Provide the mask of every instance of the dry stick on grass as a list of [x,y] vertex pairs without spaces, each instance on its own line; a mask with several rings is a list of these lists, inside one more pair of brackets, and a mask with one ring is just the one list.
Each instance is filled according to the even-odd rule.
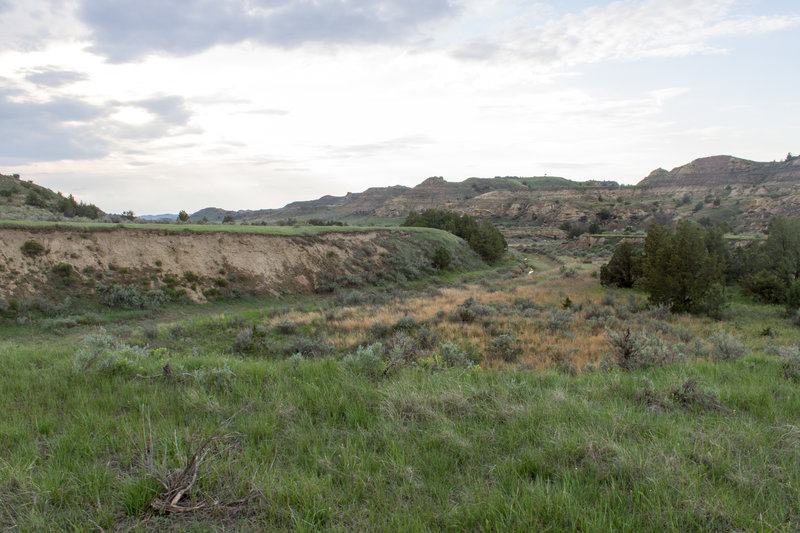
[[148,375],[136,374],[136,379],[158,379],[163,378],[168,380],[180,378],[191,378],[195,377],[194,374],[185,372],[179,373],[173,372],[168,362],[162,369],[162,373],[153,375]]
[[[253,497],[254,492],[241,499],[225,502],[205,502],[190,506],[180,504],[181,500],[190,492],[198,478],[200,465],[207,456],[211,452],[216,441],[224,437],[220,433],[223,429],[228,427],[236,416],[250,406],[245,406],[220,424],[211,435],[204,439],[191,455],[186,466],[182,469],[176,470],[165,476],[158,475],[153,461],[154,451],[149,411],[145,416],[143,406],[143,441],[146,448],[145,453],[145,465],[149,474],[162,486],[163,490],[151,503],[151,507],[158,512],[176,514],[190,512],[213,507],[229,507],[245,503]],[[225,450],[212,450],[218,454]],[[177,434],[175,446],[177,450]]]

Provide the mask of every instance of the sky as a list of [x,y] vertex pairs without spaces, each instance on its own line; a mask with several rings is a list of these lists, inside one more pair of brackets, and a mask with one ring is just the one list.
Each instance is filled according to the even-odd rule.
[[601,179],[634,184],[658,167],[671,169],[700,157],[725,154],[761,161],[782,160],[788,152],[800,153],[800,68],[800,4],[795,0],[187,0],[0,0],[0,173],[15,174],[115,213],[131,210],[138,215],[217,207],[233,210],[275,208],[291,202],[391,185],[413,186],[434,175],[456,182],[471,177],[557,175],[576,180]]

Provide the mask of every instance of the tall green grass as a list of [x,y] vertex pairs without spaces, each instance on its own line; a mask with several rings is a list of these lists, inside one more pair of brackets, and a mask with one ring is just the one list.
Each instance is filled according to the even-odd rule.
[[[277,361],[223,353],[209,345],[146,352],[131,365],[84,365],[88,347],[41,335],[30,341],[20,338],[0,342],[0,399],[0,523],[4,529],[24,531],[104,530],[213,530],[534,531],[796,531],[800,524],[800,396],[797,384],[782,377],[780,361],[760,355],[725,363],[696,362],[632,372],[611,371],[571,377],[552,372],[405,368],[381,378],[365,375],[335,359],[308,360],[298,357]],[[215,451],[202,464],[192,495],[194,503],[248,499],[246,504],[163,517],[148,507],[160,488],[144,465],[147,439],[152,435],[154,464],[161,474],[184,465],[189,451],[235,413],[231,425],[222,431]],[[697,382],[693,393],[680,392],[687,379]],[[116,358],[125,350],[119,345],[106,353]],[[161,367],[169,362],[173,375],[166,378]]]
[[383,225],[361,226],[277,226],[210,224],[177,223],[171,224],[149,223],[126,223],[50,221],[20,220],[0,220],[0,227],[62,228],[77,229],[110,229],[117,228],[171,231],[248,233],[278,235],[314,235],[333,232],[350,232],[382,230],[415,231],[420,231],[428,228],[403,228]]

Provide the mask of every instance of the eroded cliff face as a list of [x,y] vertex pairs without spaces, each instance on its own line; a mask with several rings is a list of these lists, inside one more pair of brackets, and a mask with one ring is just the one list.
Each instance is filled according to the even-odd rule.
[[[78,292],[88,292],[99,283],[120,283],[133,284],[143,289],[182,288],[194,301],[204,301],[207,296],[236,288],[255,292],[276,294],[310,292],[318,289],[324,276],[345,276],[372,266],[377,269],[391,260],[386,247],[388,239],[403,239],[399,232],[368,231],[334,232],[317,235],[287,236],[225,232],[193,232],[119,228],[86,230],[66,228],[27,228],[7,227],[0,230],[0,296],[6,299],[45,296],[59,287]],[[25,246],[30,242],[41,244],[41,253],[33,253],[35,246]]]
[[655,170],[638,184],[637,188],[666,193],[701,192],[707,191],[714,192],[725,189],[741,195],[793,189],[800,185],[800,158],[779,162],[757,162],[729,156],[713,156],[696,160],[667,172],[664,168]]
[[499,189],[479,194],[469,194],[455,184],[446,182],[440,178],[429,178],[419,186],[393,199],[375,211],[378,217],[402,217],[413,211],[418,212],[429,208],[450,210],[476,217],[498,220],[544,224],[556,227],[564,222],[588,221],[593,219],[598,208],[598,197],[605,197],[606,204],[617,211],[616,215],[622,218],[638,214],[622,206],[616,206],[612,203],[618,196],[629,197],[632,191],[617,187],[556,188],[537,190],[520,189],[516,190]]

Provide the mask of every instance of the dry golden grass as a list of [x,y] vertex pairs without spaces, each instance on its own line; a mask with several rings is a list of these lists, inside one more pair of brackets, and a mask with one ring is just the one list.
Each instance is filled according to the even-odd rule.
[[[495,279],[486,278],[472,284],[442,289],[434,294],[426,294],[404,299],[395,299],[379,305],[357,305],[308,312],[294,311],[266,321],[270,327],[286,320],[298,326],[311,325],[327,344],[345,349],[374,342],[376,338],[370,329],[378,322],[389,328],[405,317],[412,317],[435,332],[437,342],[450,342],[463,346],[469,344],[483,354],[482,366],[493,368],[521,365],[538,369],[564,365],[581,370],[589,363],[596,365],[608,354],[606,319],[612,319],[613,327],[628,327],[650,331],[653,327],[652,317],[639,311],[625,313],[626,308],[640,306],[644,301],[630,302],[631,294],[620,293],[613,296],[617,301],[612,308],[606,300],[607,292],[593,275],[599,265],[570,262],[568,258],[561,258],[567,269],[578,273],[572,277],[566,277],[561,266],[529,275],[524,269],[510,274],[497,274]],[[651,332],[667,344],[680,342],[680,337],[704,338],[717,329],[710,319],[671,315],[660,327],[662,331]],[[502,334],[514,335],[519,354],[511,363],[489,353],[492,340]],[[472,322],[461,322],[453,312],[469,299],[476,306],[496,306],[486,314],[479,313]],[[535,302],[535,307],[525,312],[517,305],[520,300]],[[572,303],[565,308],[567,298]]]
[[[564,330],[552,331],[548,326],[548,313],[552,310],[559,310],[567,297],[582,308],[592,305],[600,306],[602,291],[598,290],[599,284],[590,274],[594,268],[584,268],[577,277],[567,278],[556,269],[533,276],[522,273],[509,279],[487,280],[470,285],[443,289],[436,296],[426,295],[376,306],[358,306],[338,308],[326,321],[320,313],[294,313],[284,317],[298,324],[324,319],[327,333],[326,342],[338,347],[353,346],[370,342],[369,327],[378,322],[391,326],[401,318],[407,316],[428,324],[438,332],[440,342],[470,343],[486,353],[491,340],[500,333],[510,333],[516,337],[521,354],[515,363],[537,368],[546,368],[565,360],[580,369],[588,363],[596,363],[602,359],[606,346],[605,331],[584,319],[580,309],[572,309],[572,321]],[[513,310],[487,317],[480,317],[470,324],[448,320],[449,315],[469,298],[481,305],[497,303],[512,306],[517,298],[529,298],[544,309],[532,317],[521,316]],[[509,364],[484,355],[483,366],[500,367]]]

